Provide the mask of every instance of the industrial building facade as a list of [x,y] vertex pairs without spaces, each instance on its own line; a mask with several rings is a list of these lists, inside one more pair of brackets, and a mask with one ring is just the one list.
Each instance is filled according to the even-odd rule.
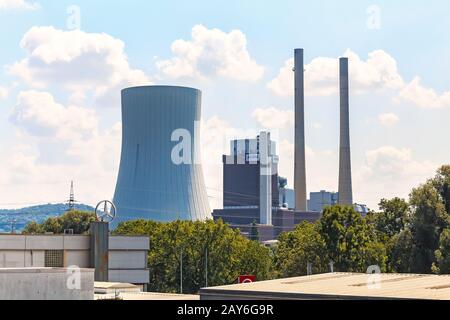
[[[87,235],[28,235],[0,234],[0,268],[66,268],[72,266],[76,266],[80,268],[91,268],[91,236]],[[147,258],[149,247],[149,238],[145,236],[109,236],[109,264],[108,277],[110,282],[123,282],[136,284],[145,287],[149,282],[149,270],[147,267]]]
[[[232,140],[230,144],[230,155],[223,155],[223,209],[217,209],[212,212],[215,220],[221,219],[232,227],[240,230],[243,234],[248,236],[253,224],[257,224],[260,242],[275,239],[282,232],[292,231],[297,224],[303,221],[315,221],[321,217],[320,212],[311,212],[307,211],[299,212],[282,206],[280,199],[281,192],[278,173],[278,156],[276,152],[276,143],[269,140],[266,146],[261,141],[261,137],[266,133],[262,132],[256,139],[250,139]],[[262,150],[268,146],[268,161],[270,171],[264,173]],[[268,214],[264,208],[265,199],[269,199],[270,205]],[[270,187],[262,187],[266,183]],[[266,218],[267,214],[271,217]]]
[[206,192],[202,168],[200,161],[200,149],[199,122],[201,118],[201,91],[192,88],[169,86],[144,86],[129,88],[122,90],[122,147],[120,165],[114,198],[117,209],[117,218],[114,225],[122,221],[141,218],[164,222],[176,220],[204,220],[212,217]]

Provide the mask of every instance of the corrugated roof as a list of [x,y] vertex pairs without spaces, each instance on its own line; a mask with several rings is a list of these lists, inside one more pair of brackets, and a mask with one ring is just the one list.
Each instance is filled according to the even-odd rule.
[[217,295],[236,296],[242,297],[246,296],[255,298],[262,297],[269,298],[318,299],[431,299],[450,300],[450,275],[400,274],[377,274],[339,273],[328,273],[315,275],[250,283],[216,287],[202,289],[200,293],[202,297]]

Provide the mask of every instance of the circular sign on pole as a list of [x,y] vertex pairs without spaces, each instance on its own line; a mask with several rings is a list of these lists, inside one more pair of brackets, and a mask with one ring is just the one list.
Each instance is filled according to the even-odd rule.
[[116,208],[113,202],[112,202],[108,200],[104,200],[100,202],[96,205],[95,212],[98,221],[104,222],[108,222],[108,223],[113,221],[116,215]]

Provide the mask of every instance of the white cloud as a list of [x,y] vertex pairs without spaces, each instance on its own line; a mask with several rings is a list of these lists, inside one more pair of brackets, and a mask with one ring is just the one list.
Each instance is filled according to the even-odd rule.
[[233,30],[227,33],[219,29],[209,29],[202,25],[197,25],[193,27],[191,35],[192,39],[188,41],[180,39],[173,42],[171,47],[174,57],[166,60],[160,60],[156,63],[158,68],[166,75],[173,78],[186,77],[207,78],[213,76],[220,76],[236,80],[255,81],[261,78],[264,72],[264,68],[258,64],[250,55],[247,48],[247,40],[245,34],[239,30]]
[[109,199],[113,194],[120,156],[121,124],[117,123],[109,129],[103,130],[99,128],[98,122],[95,112],[87,108],[71,106],[65,106],[55,101],[51,94],[32,90],[19,93],[17,104],[13,110],[11,119],[21,130],[20,134],[16,136],[13,143],[4,145],[1,153],[9,155],[0,159],[0,203],[18,203],[23,204],[54,202],[62,202],[67,200],[68,187],[70,180],[74,180],[77,186],[76,195],[78,201],[90,204],[94,204],[101,199],[105,198]]
[[3,87],[0,86],[0,100],[5,98],[8,97],[9,91],[7,88]]
[[428,108],[437,108],[450,107],[450,91],[445,92],[441,95],[437,94],[435,90],[431,88],[426,88],[421,85],[419,77],[415,77],[412,81],[401,90],[399,94],[399,99],[415,104],[421,107]]
[[284,129],[293,127],[295,122],[295,116],[293,111],[287,110],[283,110],[278,108],[272,107],[268,107],[266,108],[258,108],[253,111],[252,116],[262,128],[267,129]]
[[27,51],[28,56],[22,60],[15,63],[8,68],[9,72],[25,81],[34,88],[42,89],[52,87],[61,87],[69,91],[73,98],[79,101],[88,95],[92,93],[97,102],[107,99],[107,103],[111,102],[109,96],[115,97],[117,104],[120,93],[120,89],[126,86],[148,84],[149,80],[143,71],[131,68],[124,50],[124,42],[104,33],[87,33],[79,30],[67,31],[59,30],[52,27],[32,27],[23,37],[20,45]]
[[35,10],[41,7],[38,2],[32,2],[24,0],[0,0],[0,11],[3,10]]
[[[342,55],[349,58],[349,73],[352,92],[359,93],[363,93],[371,90],[400,89],[404,84],[403,79],[399,74],[397,68],[397,64],[394,58],[382,50],[376,50],[370,53],[366,61],[363,60],[356,54],[349,49]],[[338,58],[318,57],[305,66],[305,94],[311,96],[326,96],[338,93],[339,85],[338,81],[339,71],[339,65]],[[275,78],[268,83],[267,87],[275,94],[281,96],[292,96],[294,89],[294,75],[292,70],[294,65],[294,59],[292,58],[287,60]]]
[[437,165],[429,161],[419,161],[413,157],[413,152],[407,148],[398,148],[391,146],[383,146],[376,149],[366,151],[366,164],[360,169],[355,170],[355,186],[354,191],[355,195],[354,199],[366,199],[368,205],[373,209],[378,209],[377,205],[380,199],[385,198],[400,197],[407,198],[412,188],[420,184],[433,175]]
[[378,116],[379,123],[383,126],[387,127],[391,127],[398,123],[399,119],[399,117],[394,113],[383,113]]
[[76,106],[65,107],[55,101],[52,95],[46,92],[31,91],[24,91],[19,93],[17,103],[11,115],[11,120],[17,125],[33,135],[38,136],[54,137],[60,139],[72,139],[85,138],[92,135],[97,126],[97,118],[94,111],[92,110]]
[[[398,71],[396,60],[390,55],[382,50],[376,50],[369,53],[367,60],[363,60],[354,52],[349,49],[342,55],[349,58],[349,66],[350,86],[352,94],[360,94],[374,92],[383,92],[390,91],[398,96],[394,97],[394,101],[399,102],[403,101],[425,108],[437,108],[450,107],[450,90],[439,94],[433,89],[422,86],[420,82],[420,77],[416,76],[411,82],[406,83]],[[337,95],[339,88],[338,76],[339,70],[339,63],[338,58],[318,57],[312,60],[309,64],[305,65],[305,94],[311,96],[322,96]],[[292,96],[294,89],[294,75],[292,70],[294,65],[294,58],[286,60],[283,67],[279,70],[278,75],[267,84],[267,87],[270,91],[279,96]]]

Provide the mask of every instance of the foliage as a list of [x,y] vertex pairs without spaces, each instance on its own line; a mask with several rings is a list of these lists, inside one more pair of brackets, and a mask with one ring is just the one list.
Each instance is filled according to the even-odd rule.
[[22,233],[25,234],[42,234],[46,233],[61,234],[67,229],[72,229],[74,234],[84,234],[88,232],[89,228],[91,222],[96,221],[95,213],[91,212],[87,212],[81,211],[73,210],[69,211],[62,215],[57,217],[51,217],[47,218],[44,222],[40,223],[34,222],[29,223],[25,228]]
[[389,252],[388,263],[389,267],[388,268],[389,272],[407,273],[411,272],[413,260],[411,254],[413,250],[414,246],[412,232],[408,229],[406,229],[393,236],[387,244],[387,251]]
[[166,223],[161,223],[139,220],[120,223],[114,233],[130,235],[143,234],[150,236],[150,250],[148,258],[149,267],[151,271],[149,290],[163,292],[180,292],[181,260],[183,268],[183,293],[196,293],[202,287],[206,285],[206,264],[208,272],[208,286],[214,286],[234,283],[240,274],[255,274],[258,280],[263,280],[271,278],[272,272],[272,257],[270,249],[264,247],[257,242],[248,240],[242,236],[238,230],[234,230],[220,220],[216,222],[212,221],[201,222],[181,221]]
[[257,241],[259,241],[259,233],[257,225],[256,220],[254,220],[251,226],[250,232],[249,236],[250,240]]
[[290,277],[303,275],[307,275],[307,264],[311,262],[313,274],[327,272],[328,262],[325,258],[326,254],[326,249],[325,244],[318,230],[318,224],[314,224],[309,222],[303,222],[296,226],[294,231],[281,234],[278,239],[279,243],[277,247],[275,259],[275,268],[278,272],[278,275],[282,277]]
[[390,238],[399,233],[403,230],[410,219],[410,213],[409,206],[408,202],[403,199],[397,197],[392,199],[382,199],[379,204],[381,212],[376,213],[372,213],[374,226],[379,234],[384,235],[388,238]]
[[433,265],[432,269],[434,273],[442,273],[446,274],[450,273],[450,229],[444,229],[440,236],[439,244],[439,248],[435,251],[435,255],[436,261]]
[[386,263],[387,257],[384,245],[378,241],[373,225],[369,223],[356,212],[353,207],[347,206],[334,206],[325,208],[322,216],[319,222],[319,231],[325,243],[327,250],[327,258],[334,263],[336,270],[350,272],[365,272],[370,265],[378,265],[382,271],[386,269]]
[[413,215],[410,227],[412,233],[414,245],[411,253],[412,259],[411,272],[420,273],[430,273],[432,264],[435,262],[435,252],[438,248],[439,244],[439,238],[442,231],[449,225],[448,218],[443,201],[438,191],[434,186],[432,180],[414,189],[411,193],[410,198],[410,203],[413,209]]

